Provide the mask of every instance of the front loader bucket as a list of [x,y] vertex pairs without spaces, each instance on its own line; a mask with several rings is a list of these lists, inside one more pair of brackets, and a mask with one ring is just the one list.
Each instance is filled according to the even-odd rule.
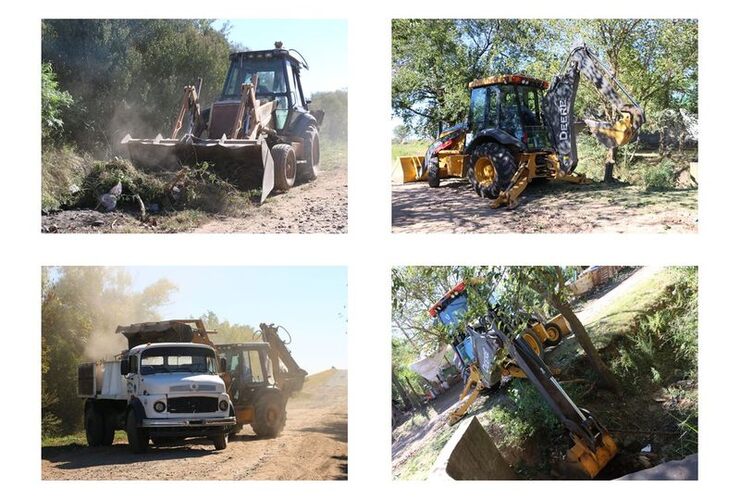
[[426,174],[423,169],[424,156],[405,156],[398,158],[402,168],[403,174],[403,183],[413,182],[426,179]]
[[269,147],[263,139],[250,140],[240,139],[227,139],[223,137],[219,140],[198,139],[188,134],[181,139],[164,139],[159,135],[154,139],[132,139],[128,134],[121,142],[128,147],[130,159],[137,168],[147,172],[155,173],[179,171],[183,166],[193,166],[205,162],[209,163],[209,170],[231,183],[241,190],[262,189],[262,202],[274,188],[274,169]]

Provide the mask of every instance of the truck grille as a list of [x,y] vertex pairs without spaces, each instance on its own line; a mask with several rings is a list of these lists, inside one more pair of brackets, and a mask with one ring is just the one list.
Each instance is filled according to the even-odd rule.
[[171,413],[201,413],[216,412],[218,408],[218,398],[210,397],[181,397],[179,398],[169,398],[167,402],[168,406],[168,411]]

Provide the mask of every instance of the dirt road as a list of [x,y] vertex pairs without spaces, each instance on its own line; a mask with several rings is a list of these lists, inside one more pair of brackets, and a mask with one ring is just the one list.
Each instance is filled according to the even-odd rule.
[[203,479],[328,480],[347,480],[347,371],[333,369],[309,376],[303,390],[288,402],[286,428],[277,439],[258,439],[248,426],[230,442],[226,450],[215,452],[210,442],[189,442],[184,446],[153,448],[143,455],[134,455],[129,452],[124,440],[116,441],[113,446],[92,449],[79,445],[42,448],[42,479],[60,480],[143,479],[170,480]]
[[393,183],[392,196],[392,223],[394,232],[495,233],[562,233],[593,232],[636,233],[688,233],[698,231],[698,191],[694,189],[645,193],[637,186],[603,184],[577,185],[555,182],[530,185],[520,198],[520,205],[513,210],[490,208],[488,201],[478,197],[465,180],[449,179],[442,181],[440,188],[432,189],[424,182],[404,184]]
[[342,233],[347,232],[347,171],[344,167],[326,172],[322,172],[316,181],[298,186],[283,194],[274,195],[247,217],[216,217],[193,232],[214,233],[232,233],[236,232],[253,233]]
[[315,181],[298,185],[285,193],[273,194],[260,206],[237,207],[240,216],[209,215],[202,212],[183,211],[160,215],[151,215],[146,222],[140,221],[135,215],[119,211],[108,213],[87,209],[66,210],[42,215],[41,228],[44,233],[121,233],[166,232],[245,233],[347,233],[347,168],[336,168],[328,171],[321,171]]

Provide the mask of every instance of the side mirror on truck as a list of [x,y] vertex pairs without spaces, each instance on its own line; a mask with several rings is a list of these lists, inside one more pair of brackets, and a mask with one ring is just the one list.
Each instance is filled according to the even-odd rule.
[[121,359],[120,369],[121,375],[124,376],[128,374],[129,372],[129,363],[128,359],[123,359],[122,361]]

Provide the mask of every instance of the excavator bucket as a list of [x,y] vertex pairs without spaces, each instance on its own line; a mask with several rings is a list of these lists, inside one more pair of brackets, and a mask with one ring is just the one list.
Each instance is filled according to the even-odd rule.
[[406,183],[422,180],[426,178],[423,168],[424,156],[406,156],[398,158],[403,172],[403,182]]
[[600,441],[592,451],[580,438],[574,436],[575,445],[568,451],[566,457],[566,467],[573,470],[577,474],[584,474],[590,478],[594,478],[611,460],[616,455],[618,448],[615,442],[608,433],[602,433]]

